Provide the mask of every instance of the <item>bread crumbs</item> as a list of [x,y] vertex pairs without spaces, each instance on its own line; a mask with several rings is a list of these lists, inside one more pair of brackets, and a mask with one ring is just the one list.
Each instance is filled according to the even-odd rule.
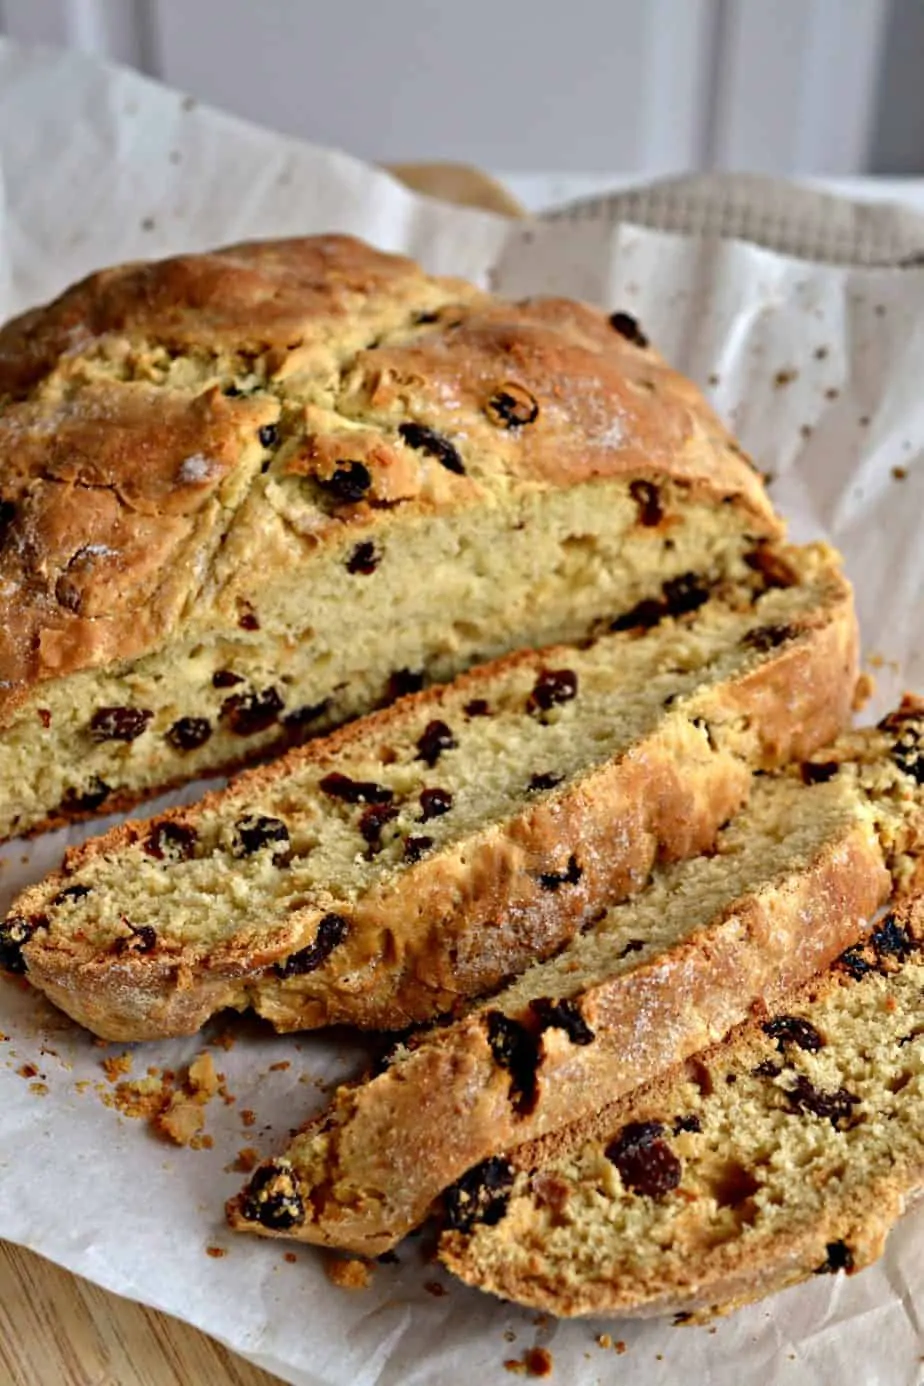
[[606,1333],[598,1335],[596,1341],[598,1346],[604,1349],[609,1349],[613,1347],[613,1341],[610,1335]]
[[112,1084],[117,1083],[120,1078],[126,1077],[132,1072],[132,1057],[127,1051],[120,1055],[108,1057],[101,1061],[101,1066],[108,1081]]
[[906,480],[908,474],[907,468],[899,465],[891,467],[891,474],[894,479],[898,481]]
[[269,1072],[281,1071],[285,1071],[289,1069],[291,1065],[290,1061],[280,1061],[269,1065]]
[[776,388],[782,388],[788,385],[797,379],[798,373],[794,368],[785,368],[780,370],[775,374],[773,383]]
[[627,1351],[627,1344],[622,1340],[617,1340],[614,1345],[614,1348],[617,1354],[622,1355]]
[[254,1125],[256,1121],[256,1115],[251,1109],[244,1109],[240,1112],[242,1124],[246,1127],[250,1127]]
[[47,1095],[49,1091],[47,1083],[39,1081],[30,1083],[30,1091],[34,1094],[40,1096]]
[[34,1064],[28,1063],[23,1063],[16,1071],[19,1076],[24,1079],[34,1079],[39,1077],[39,1070]]
[[357,1258],[343,1258],[329,1255],[324,1258],[324,1269],[329,1281],[339,1288],[352,1291],[366,1289],[371,1282],[372,1272],[369,1263]]
[[259,1153],[254,1147],[245,1147],[238,1151],[234,1162],[227,1168],[227,1172],[251,1173],[259,1162]]
[[285,1252],[283,1258],[284,1261],[290,1264],[296,1264],[298,1259],[297,1255],[293,1252]]
[[510,1359],[504,1362],[505,1369],[509,1372],[537,1378],[545,1378],[552,1374],[554,1364],[551,1353],[546,1348],[537,1347],[526,1350],[522,1359]]
[[210,1257],[215,1259],[224,1258],[227,1254],[226,1249],[214,1245],[206,1246],[206,1254]]
[[424,1284],[425,1291],[434,1297],[443,1297],[449,1294],[448,1288],[439,1281],[429,1281]]

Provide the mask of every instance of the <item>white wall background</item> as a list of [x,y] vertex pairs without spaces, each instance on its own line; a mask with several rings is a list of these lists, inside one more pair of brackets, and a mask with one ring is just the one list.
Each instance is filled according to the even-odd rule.
[[18,38],[64,44],[130,63],[202,99],[262,122],[376,160],[454,159],[500,170],[593,170],[656,174],[680,169],[743,168],[764,172],[850,174],[867,167],[877,113],[884,37],[894,7],[921,0],[150,0],[0,0],[0,30]]

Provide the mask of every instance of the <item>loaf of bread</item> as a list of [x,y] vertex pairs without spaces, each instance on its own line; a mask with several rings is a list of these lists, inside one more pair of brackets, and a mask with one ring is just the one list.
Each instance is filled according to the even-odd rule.
[[252,760],[479,661],[515,649],[584,637],[595,621],[690,607],[716,582],[746,578],[781,530],[758,475],[690,383],[664,366],[633,319],[554,299],[505,304],[459,281],[429,278],[412,263],[341,236],[259,243],[104,271],[0,330],[0,838],[87,814],[124,808],[157,789]]
[[570,1130],[472,1169],[447,1197],[447,1226],[439,1243],[443,1263],[470,1284],[553,1314],[708,1317],[814,1275],[858,1271],[881,1254],[889,1229],[924,1185],[924,902],[919,896],[886,917],[869,937],[850,946],[828,974],[688,1064]]
[[[773,1000],[829,964],[893,889],[915,888],[916,851],[924,834],[924,788],[908,765],[903,746],[921,743],[924,707],[911,703],[883,728],[853,735],[799,770],[759,778],[747,806],[720,835],[714,853],[658,869],[651,884],[630,902],[610,908],[552,960],[537,964],[455,1024],[417,1037],[377,1077],[339,1089],[330,1108],[292,1140],[282,1157],[259,1167],[246,1192],[228,1207],[233,1225],[242,1230],[277,1233],[373,1254],[386,1250],[423,1219],[446,1184],[495,1154],[571,1124],[721,1038],[756,1006]],[[282,1217],[277,1197],[282,1187],[289,1191]]]
[[811,752],[845,725],[856,674],[856,638],[851,591],[823,547],[779,555],[776,584],[757,596],[741,589],[653,627],[606,634],[590,645],[523,652],[411,697],[242,777],[193,806],[124,825],[67,853],[61,870],[21,895],[0,930],[0,963],[21,972],[75,1019],[106,1038],[137,1039],[194,1032],[219,1008],[251,1006],[283,1030],[341,1022],[391,1030],[431,1019],[555,950],[604,905],[642,887],[654,862],[703,852],[746,797],[753,772]]

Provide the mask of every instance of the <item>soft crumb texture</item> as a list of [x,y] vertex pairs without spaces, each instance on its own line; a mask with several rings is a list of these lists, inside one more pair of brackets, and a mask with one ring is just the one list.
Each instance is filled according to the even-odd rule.
[[324,1261],[324,1268],[328,1279],[339,1288],[352,1291],[366,1289],[370,1285],[372,1277],[372,1267],[365,1261],[355,1258],[346,1258],[327,1256]]
[[435,1017],[554,950],[607,903],[641,887],[658,855],[677,859],[704,850],[745,798],[752,771],[808,754],[846,724],[855,682],[856,631],[850,590],[825,546],[779,551],[749,591],[683,590],[684,614],[605,635],[586,647],[563,646],[516,655],[401,703],[240,779],[191,807],[125,825],[66,854],[62,870],[21,895],[0,930],[1,958],[91,1030],[124,1040],[193,1032],[220,1008],[251,1006],[282,1030],[342,1022],[392,1030]]
[[131,1072],[132,1068],[132,1056],[127,1052],[117,1056],[109,1056],[101,1061],[101,1066],[108,1081],[114,1084]]
[[0,710],[5,752],[0,782],[0,836],[121,806],[163,786],[246,761],[388,701],[408,678],[445,679],[475,661],[516,648],[584,637],[594,620],[618,616],[692,573],[712,580],[745,576],[747,558],[782,533],[756,471],[692,384],[666,367],[631,318],[552,298],[505,304],[458,280],[430,278],[411,262],[338,235],[251,244],[103,271],[0,330]]
[[233,1226],[255,1232],[269,1231],[368,1253],[382,1252],[423,1219],[445,1187],[449,1221],[463,1228],[493,1201],[503,1172],[495,1153],[561,1128],[666,1069],[718,1039],[753,1010],[827,966],[891,892],[916,886],[915,850],[924,843],[924,784],[919,779],[924,743],[924,706],[911,699],[876,728],[848,734],[805,764],[756,780],[748,806],[720,833],[714,853],[657,868],[650,885],[629,902],[609,907],[550,961],[538,963],[453,1025],[434,1029],[399,1047],[381,1073],[337,1090],[331,1106],[292,1140],[281,1157],[292,1185],[284,1210],[256,1196],[276,1164],[270,1160],[229,1210]]
[[489,1218],[442,1234],[441,1259],[466,1281],[507,1298],[561,1314],[679,1315],[708,1316],[816,1274],[856,1273],[881,1253],[890,1227],[924,1184],[924,1028],[920,998],[924,987],[924,897],[918,895],[880,920],[871,936],[847,948],[832,970],[690,1063],[570,1130],[512,1153]]

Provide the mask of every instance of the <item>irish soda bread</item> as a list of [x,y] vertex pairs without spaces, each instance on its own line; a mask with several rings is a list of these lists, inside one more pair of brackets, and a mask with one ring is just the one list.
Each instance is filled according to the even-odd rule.
[[519,653],[414,696],[248,774],[196,805],[123,826],[66,854],[61,871],[22,894],[0,931],[0,958],[97,1034],[121,1040],[193,1032],[218,1008],[251,1006],[283,1030],[341,1022],[392,1029],[432,1018],[554,950],[602,907],[643,885],[655,860],[700,853],[746,797],[752,772],[810,753],[846,723],[855,677],[855,631],[850,589],[823,548],[792,551],[768,591],[712,598],[694,612],[645,628],[609,634],[590,644]]
[[243,762],[381,704],[398,693],[511,649],[582,637],[593,623],[722,579],[745,577],[780,530],[759,478],[692,385],[664,365],[631,318],[553,299],[505,304],[459,281],[429,278],[410,262],[340,236],[251,244],[100,273],[0,331],[0,838],[89,812],[120,808],[163,786]]
[[830,963],[892,889],[914,886],[914,851],[924,834],[924,790],[906,762],[904,747],[919,744],[924,720],[914,704],[899,719],[828,749],[817,764],[757,779],[747,808],[720,834],[714,853],[657,869],[651,884],[632,901],[606,910],[552,960],[536,965],[454,1025],[417,1037],[375,1078],[339,1089],[331,1108],[294,1139],[281,1158],[264,1164],[229,1213],[238,1229],[275,1232],[373,1254],[385,1250],[424,1218],[442,1188],[488,1157],[575,1121],[719,1039],[756,1004],[773,999]]
[[716,1048],[572,1130],[473,1170],[447,1200],[450,1227],[441,1239],[441,1259],[463,1280],[499,1295],[561,1315],[589,1314],[709,1316],[816,1274],[857,1271],[881,1254],[887,1232],[924,1183],[924,905],[920,897],[886,917],[868,940],[851,945],[826,977],[807,986],[762,1021],[749,1024]]

